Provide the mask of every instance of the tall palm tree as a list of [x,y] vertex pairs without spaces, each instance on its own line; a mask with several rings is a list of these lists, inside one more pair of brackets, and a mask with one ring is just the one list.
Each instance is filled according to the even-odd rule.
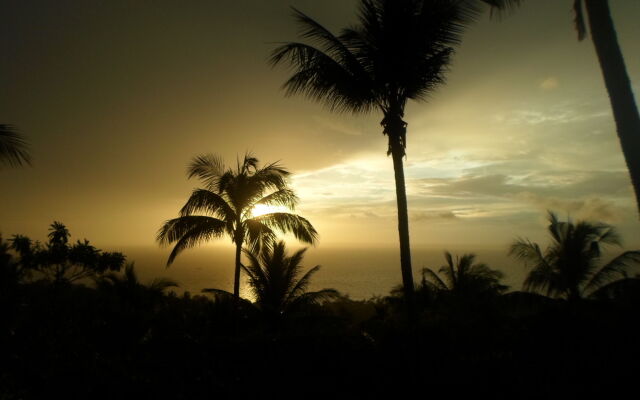
[[242,265],[243,270],[249,277],[249,284],[254,295],[257,303],[263,311],[275,316],[279,316],[304,305],[314,304],[320,301],[337,297],[339,293],[333,289],[325,289],[315,292],[306,292],[312,276],[320,269],[319,265],[312,268],[301,277],[299,277],[304,267],[300,265],[304,256],[306,248],[296,251],[293,255],[289,256],[286,250],[284,241],[280,241],[271,248],[264,248],[258,253],[247,249],[243,250],[249,261],[249,265]]
[[3,164],[11,166],[19,166],[25,164],[31,165],[31,157],[27,148],[27,143],[14,126],[5,124],[0,124],[0,164]]
[[606,224],[579,221],[575,224],[571,221],[563,222],[558,220],[557,215],[550,211],[548,215],[549,225],[548,229],[553,242],[543,252],[538,244],[522,238],[518,239],[511,245],[510,255],[524,262],[526,266],[531,268],[524,282],[524,290],[540,292],[553,297],[561,297],[574,300],[594,295],[598,289],[618,280],[626,278],[627,270],[630,266],[640,263],[640,251],[626,251],[616,257],[604,266],[600,266],[603,245],[621,245],[620,238],[614,227]]
[[450,293],[454,295],[469,296],[488,294],[500,294],[506,290],[507,286],[501,284],[500,281],[503,277],[503,273],[499,271],[492,269],[483,263],[475,263],[475,254],[465,254],[461,257],[457,256],[455,258],[447,251],[444,253],[447,264],[440,267],[437,274],[434,270],[425,267],[422,272],[423,276],[423,286],[431,287],[437,291]]
[[209,154],[195,157],[188,167],[188,178],[196,177],[204,184],[204,188],[195,189],[181,210],[179,217],[166,221],[158,232],[157,239],[161,245],[175,244],[166,264],[171,265],[178,254],[185,249],[193,247],[212,239],[228,235],[236,247],[235,257],[234,296],[237,305],[239,297],[239,290],[242,246],[246,244],[254,250],[270,246],[275,239],[277,230],[284,233],[290,232],[299,240],[305,243],[314,244],[317,238],[317,232],[308,220],[296,214],[284,212],[275,212],[254,216],[253,212],[255,205],[283,206],[293,210],[298,201],[297,195],[288,187],[287,178],[290,174],[285,168],[275,162],[259,168],[257,159],[248,153],[241,162],[239,159],[235,170],[224,166],[223,161],[217,156]]
[[331,111],[361,113],[379,110],[383,116],[381,123],[384,134],[388,136],[388,155],[392,155],[395,177],[401,264],[404,292],[411,305],[413,294],[413,277],[411,263],[408,216],[403,161],[405,155],[407,123],[403,120],[405,106],[408,100],[424,101],[435,88],[444,82],[444,73],[450,62],[454,44],[459,44],[463,28],[476,18],[480,10],[474,3],[445,0],[361,0],[359,6],[358,24],[342,30],[337,36],[310,17],[294,8],[294,15],[301,28],[300,35],[307,42],[292,42],[281,45],[273,51],[270,61],[273,65],[287,63],[294,72],[284,85],[287,95],[303,94],[314,100],[323,102]]

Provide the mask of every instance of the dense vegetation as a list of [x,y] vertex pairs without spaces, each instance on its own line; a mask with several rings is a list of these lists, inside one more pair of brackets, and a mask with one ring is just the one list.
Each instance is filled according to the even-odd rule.
[[[16,236],[0,243],[2,286],[0,305],[2,313],[0,383],[1,399],[80,398],[216,398],[258,396],[265,398],[333,396],[371,397],[394,396],[412,389],[431,394],[509,395],[520,398],[572,394],[608,388],[631,380],[636,372],[628,367],[639,357],[637,310],[640,305],[640,279],[628,277],[632,262],[602,283],[600,296],[576,297],[565,291],[506,291],[500,273],[467,254],[460,257],[445,253],[446,264],[438,270],[425,268],[421,283],[416,286],[417,320],[407,321],[402,289],[383,298],[355,301],[332,290],[306,293],[306,285],[318,268],[302,268],[304,250],[288,255],[282,241],[259,253],[245,250],[249,262],[244,268],[256,297],[255,303],[242,300],[236,322],[232,294],[217,290],[205,295],[178,295],[169,290],[176,283],[159,278],[145,285],[139,281],[131,263],[120,272],[106,268],[92,269],[91,278],[73,282],[58,279],[42,268],[52,263],[36,263],[19,251],[27,239]],[[580,246],[574,241],[552,242],[549,250],[594,249],[598,237],[585,235]],[[53,223],[45,249],[69,236],[61,223]],[[564,232],[575,232],[576,227],[605,225],[550,220],[551,231],[562,224]]]

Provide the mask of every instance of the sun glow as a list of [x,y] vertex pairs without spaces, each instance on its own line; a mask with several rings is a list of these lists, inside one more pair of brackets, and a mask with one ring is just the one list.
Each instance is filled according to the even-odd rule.
[[251,213],[251,217],[255,217],[271,213],[284,212],[290,212],[290,210],[283,206],[266,205],[262,204],[258,204],[253,207]]

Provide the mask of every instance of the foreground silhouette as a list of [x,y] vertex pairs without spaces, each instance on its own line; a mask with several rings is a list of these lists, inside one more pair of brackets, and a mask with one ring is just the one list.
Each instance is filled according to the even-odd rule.
[[388,155],[392,155],[395,177],[402,278],[405,295],[411,305],[414,287],[411,263],[408,214],[403,162],[407,140],[406,133],[407,123],[403,120],[405,107],[408,100],[424,101],[435,88],[444,82],[444,73],[451,60],[454,45],[459,43],[463,28],[474,20],[480,11],[472,2],[433,0],[426,1],[404,0],[361,0],[359,4],[358,24],[342,30],[339,35],[335,35],[310,17],[294,8],[294,15],[301,28],[300,36],[309,43],[293,42],[282,45],[272,53],[271,64],[289,63],[294,73],[284,85],[287,95],[302,94],[314,100],[324,102],[331,111],[362,113],[378,110],[383,114],[382,125],[384,134],[388,136]]
[[236,303],[239,302],[239,293],[242,245],[247,244],[254,252],[272,244],[276,236],[276,232],[291,233],[301,242],[314,244],[318,234],[309,221],[296,214],[284,212],[274,212],[256,216],[251,215],[256,205],[274,206],[283,206],[293,210],[299,199],[288,186],[287,177],[291,174],[284,168],[275,162],[259,168],[258,159],[247,153],[241,162],[239,159],[235,170],[225,167],[221,159],[214,155],[205,155],[194,158],[188,169],[188,178],[197,177],[204,185],[204,189],[195,189],[180,212],[180,217],[166,221],[158,232],[157,241],[161,244],[175,244],[167,262],[169,266],[178,254],[185,249],[193,247],[212,239],[228,235],[236,247],[235,258],[234,286],[233,293]]
[[475,254],[465,254],[461,257],[456,256],[455,258],[447,251],[445,257],[447,264],[439,268],[438,273],[429,268],[424,268],[422,286],[428,286],[433,290],[440,292],[447,292],[453,296],[463,296],[471,298],[488,294],[497,295],[506,291],[507,287],[499,282],[504,277],[501,272],[490,268],[485,264],[479,264],[475,263]]
[[531,269],[524,282],[524,290],[540,292],[553,297],[560,297],[572,300],[598,296],[599,291],[606,290],[607,285],[612,284],[619,280],[627,278],[627,272],[633,265],[640,265],[640,251],[626,251],[603,266],[599,266],[603,245],[621,245],[620,238],[614,227],[606,224],[581,221],[574,223],[570,220],[566,222],[559,221],[555,213],[548,212],[549,228],[552,242],[543,253],[539,245],[526,239],[518,239],[511,245],[510,254],[525,263]]
[[[306,397],[395,398],[419,395],[431,397],[554,398],[611,393],[612,389],[634,388],[636,370],[629,368],[640,356],[640,328],[636,316],[640,301],[638,294],[614,300],[595,298],[573,304],[565,300],[541,297],[547,301],[525,309],[516,295],[498,295],[490,301],[483,301],[483,296],[471,296],[467,302],[452,302],[446,290],[434,303],[418,303],[421,307],[415,327],[408,329],[403,313],[388,297],[354,301],[342,295],[311,307],[295,308],[295,314],[273,330],[273,319],[265,319],[266,304],[283,304],[266,300],[263,310],[251,306],[243,307],[238,332],[232,330],[232,295],[223,299],[155,290],[142,285],[132,269],[125,268],[124,274],[108,274],[94,288],[78,284],[56,285],[45,280],[21,282],[15,287],[0,291],[0,393],[3,398],[31,400],[46,398],[91,399],[161,399],[248,398],[281,399]],[[295,259],[295,253],[281,257],[274,255],[257,260],[261,271],[274,260]],[[478,264],[451,256],[452,269]],[[0,244],[0,266],[11,250]],[[408,376],[415,376],[419,384],[405,384]],[[275,286],[271,283],[255,285],[260,288]],[[294,260],[281,265],[300,265]],[[273,271],[292,270],[269,267]]]
[[250,263],[242,266],[244,271],[249,277],[248,283],[255,298],[256,305],[271,319],[277,319],[297,311],[303,311],[306,306],[318,304],[323,301],[329,300],[338,297],[338,292],[333,289],[325,289],[313,292],[306,292],[311,278],[321,267],[315,266],[300,277],[303,268],[301,264],[306,249],[301,249],[289,256],[286,250],[284,241],[279,241],[272,248],[266,247],[258,253],[245,249],[245,254]]

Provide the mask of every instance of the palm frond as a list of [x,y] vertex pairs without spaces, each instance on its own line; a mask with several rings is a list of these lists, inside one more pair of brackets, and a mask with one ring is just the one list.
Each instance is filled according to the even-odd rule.
[[288,183],[287,179],[290,173],[287,169],[276,163],[273,163],[255,171],[255,173],[246,177],[246,187],[252,191],[246,195],[253,202],[257,196],[263,196],[266,191],[272,190],[276,191],[286,189]]
[[446,280],[448,288],[455,288],[457,283],[457,276],[455,267],[455,263],[453,257],[451,253],[446,250],[444,254],[446,259],[447,263],[446,265],[440,267],[439,272],[443,274]]
[[564,293],[566,290],[560,281],[556,270],[552,268],[547,262],[533,265],[531,270],[527,275],[523,283],[523,290],[530,291],[536,293],[544,293],[549,296],[552,296]]
[[425,282],[429,284],[437,290],[442,291],[446,291],[450,289],[444,281],[434,271],[429,268],[423,268],[422,273]]
[[223,197],[216,193],[206,189],[195,189],[185,204],[180,211],[180,216],[187,216],[192,215],[195,213],[202,213],[217,217],[224,221],[231,221],[235,220],[236,215],[234,211]]
[[371,88],[372,84],[362,76],[355,76],[343,65],[320,50],[308,44],[297,42],[292,42],[280,46],[273,51],[270,61],[273,66],[286,61],[294,72],[292,76],[284,83],[283,87],[287,96],[301,94],[315,101],[322,102],[331,112],[350,112],[357,113],[370,111],[376,106],[375,101]]
[[[297,274],[293,273],[290,280],[291,286],[288,292],[287,302],[294,298],[299,296],[306,291],[310,282],[311,277],[320,270],[320,265],[316,265],[308,271],[295,283],[294,279]],[[299,264],[290,264],[293,265],[299,266]]]
[[293,211],[299,200],[298,198],[292,190],[284,188],[276,191],[270,194],[263,197],[254,203],[254,205],[271,205],[282,206],[287,208]]
[[621,237],[616,229],[610,225],[601,223],[594,226],[596,239],[595,240],[600,243],[611,245],[620,246],[622,245],[622,241]]
[[288,304],[288,309],[293,310],[300,309],[310,305],[317,305],[322,303],[340,298],[340,294],[337,290],[333,289],[321,289],[323,290],[312,292],[307,292],[294,299]]
[[205,154],[193,158],[187,168],[187,174],[189,179],[195,177],[201,180],[209,190],[215,190],[219,187],[219,182],[225,171],[224,163],[221,157],[213,154]]
[[490,17],[496,16],[500,17],[505,14],[513,12],[516,8],[520,6],[523,0],[479,0],[481,1],[489,6],[490,6]]
[[253,220],[261,223],[269,227],[269,228],[278,230],[284,233],[291,233],[299,240],[305,243],[314,244],[318,237],[318,233],[308,220],[298,215],[289,213],[281,213],[270,213],[255,217]]
[[640,251],[627,251],[616,257],[596,272],[591,278],[584,288],[584,292],[587,293],[593,292],[597,290],[601,287],[617,279],[626,278],[628,269],[636,265],[640,265]]
[[541,264],[546,263],[546,260],[538,244],[532,242],[527,239],[519,238],[510,246],[509,255],[517,259],[525,262],[525,266]]
[[28,150],[28,143],[14,126],[5,124],[0,124],[0,164],[4,164],[10,166],[20,166],[24,164],[31,165],[31,156]]
[[264,248],[270,248],[273,244],[275,242],[276,236],[275,232],[270,227],[263,223],[254,219],[245,219],[243,222],[243,227],[245,234],[245,242],[250,250],[257,253]]
[[[248,265],[241,264],[242,270],[249,276],[249,284],[252,289],[257,301],[263,301],[268,296],[269,286],[271,281],[271,277],[267,268],[263,267],[260,261],[258,254],[248,249],[243,249],[244,254],[250,260]],[[266,250],[261,250],[260,254],[264,254]]]
[[167,266],[173,263],[174,259],[182,250],[193,247],[216,237],[220,237],[225,232],[226,222],[212,217],[204,216],[184,216],[166,221],[157,234],[157,241],[162,245],[167,245],[176,242],[167,262]]
[[300,29],[300,36],[320,45],[324,52],[335,60],[353,76],[358,76],[362,79],[367,77],[358,60],[343,41],[319,23],[307,15],[303,13],[294,7],[292,7],[294,14],[294,18],[298,21]]
[[588,298],[600,300],[616,300],[629,301],[629,297],[633,298],[634,300],[638,298],[638,293],[640,293],[640,277],[629,278],[631,277],[626,277],[611,282],[600,287],[588,295]]

